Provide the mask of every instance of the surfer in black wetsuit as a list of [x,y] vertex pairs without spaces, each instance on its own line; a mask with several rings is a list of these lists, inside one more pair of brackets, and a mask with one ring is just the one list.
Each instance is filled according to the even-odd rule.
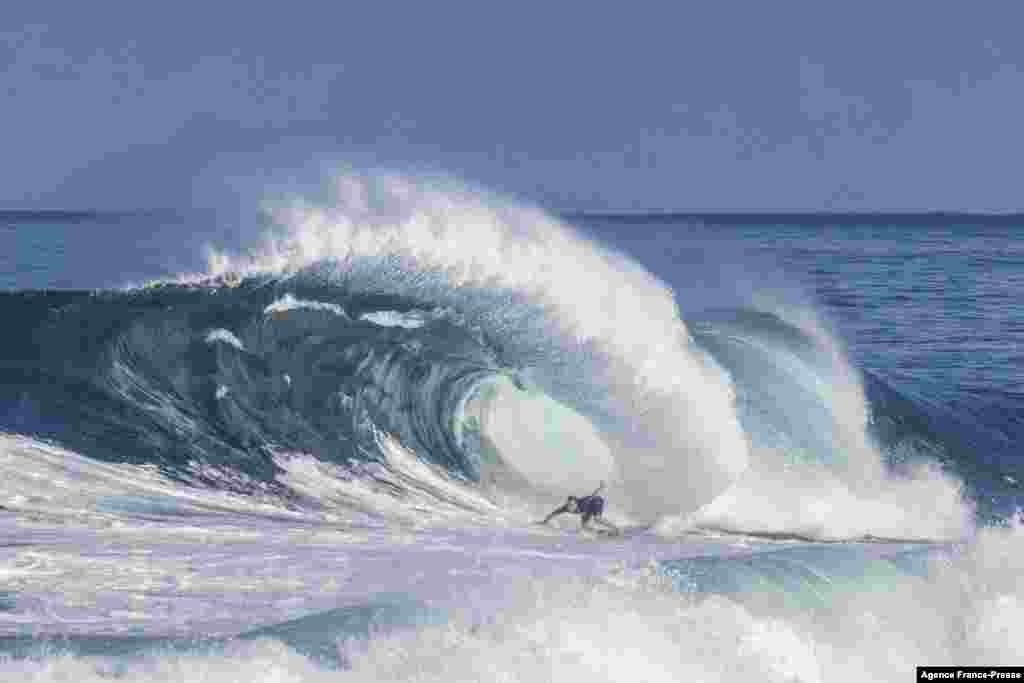
[[567,513],[581,515],[581,528],[588,529],[588,524],[592,520],[614,533],[619,533],[619,529],[614,525],[603,518],[604,498],[598,494],[604,489],[604,482],[591,494],[580,498],[569,496],[566,503],[548,515],[540,524],[547,524],[551,519],[560,514]]

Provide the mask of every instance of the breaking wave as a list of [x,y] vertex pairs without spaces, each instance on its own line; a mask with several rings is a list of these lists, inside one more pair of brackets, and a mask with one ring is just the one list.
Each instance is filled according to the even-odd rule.
[[[637,522],[656,522],[665,534],[681,529],[825,538],[959,538],[970,530],[973,513],[959,482],[939,459],[945,446],[921,431],[889,429],[904,417],[876,413],[861,379],[810,311],[741,307],[681,317],[671,288],[636,262],[542,212],[472,190],[389,177],[346,176],[334,182],[328,200],[292,202],[270,208],[274,226],[245,251],[211,251],[209,272],[118,291],[5,293],[2,311],[13,332],[5,343],[0,428],[54,441],[96,460],[154,466],[170,478],[243,493],[260,490],[299,505],[355,505],[296,473],[314,466],[336,478],[369,481],[394,500],[415,498],[415,492],[472,512],[548,500],[607,481],[619,515]],[[427,468],[418,473],[396,466],[398,454]]]

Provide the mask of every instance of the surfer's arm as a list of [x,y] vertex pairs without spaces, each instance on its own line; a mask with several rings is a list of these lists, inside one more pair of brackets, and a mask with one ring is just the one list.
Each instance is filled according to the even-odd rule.
[[593,493],[588,497],[591,497],[595,496],[598,494],[604,489],[605,483],[602,481],[597,489],[595,489]]
[[568,505],[563,505],[552,512],[543,520],[540,523],[545,525],[553,518],[560,514],[568,512]]

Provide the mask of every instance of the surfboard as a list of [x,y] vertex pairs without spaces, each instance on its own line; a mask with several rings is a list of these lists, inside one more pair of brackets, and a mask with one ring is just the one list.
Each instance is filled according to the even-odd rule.
[[606,529],[594,528],[581,531],[591,536],[598,540],[628,539],[642,534],[650,530],[653,525],[635,525],[621,528],[619,531],[615,532]]

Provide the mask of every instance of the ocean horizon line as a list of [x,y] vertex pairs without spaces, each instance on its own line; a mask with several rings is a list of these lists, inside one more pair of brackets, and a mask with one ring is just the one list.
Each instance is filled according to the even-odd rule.
[[[668,209],[634,210],[593,210],[565,209],[540,207],[566,220],[609,220],[638,223],[650,223],[676,221],[718,224],[858,224],[883,222],[904,225],[966,222],[989,225],[1024,225],[1024,211],[994,212],[935,210],[886,210],[828,211],[808,210],[672,210]],[[158,208],[146,209],[75,209],[71,208],[15,209],[0,208],[0,220],[85,220],[113,216],[204,213],[210,210],[205,208],[187,209]]]

